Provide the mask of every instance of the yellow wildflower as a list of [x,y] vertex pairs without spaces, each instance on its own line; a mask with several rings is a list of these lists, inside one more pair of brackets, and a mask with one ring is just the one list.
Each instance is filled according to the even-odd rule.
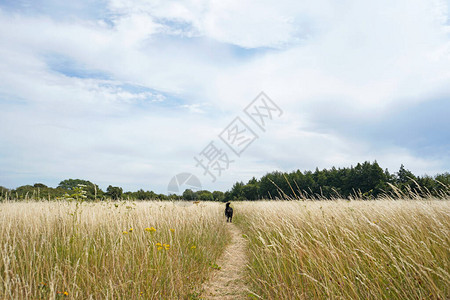
[[66,290],[63,294],[66,296],[70,295],[69,294]]
[[131,228],[130,227],[129,232],[132,232],[133,230],[133,228]]
[[160,247],[157,248],[158,251],[163,249],[164,248],[160,246]]
[[170,230],[173,234],[175,231],[175,229],[171,228]]
[[194,245],[190,247],[192,248],[190,249],[196,249],[196,246]]
[[156,246],[157,246],[161,247],[162,245],[162,244],[158,242],[157,244],[156,242]]
[[123,231],[123,234],[128,234],[128,231]]

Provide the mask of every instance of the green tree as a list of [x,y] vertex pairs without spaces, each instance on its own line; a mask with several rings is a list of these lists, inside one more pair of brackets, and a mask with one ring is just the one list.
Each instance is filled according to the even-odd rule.
[[236,182],[233,186],[230,192],[230,200],[243,200],[244,198],[243,194],[242,189],[244,185],[243,182]]
[[212,201],[214,200],[213,195],[210,191],[205,190],[201,190],[196,193],[197,194],[197,198],[198,200],[207,201]]
[[170,198],[166,195],[164,194],[158,194],[156,199],[161,200],[167,200]]
[[259,198],[259,192],[258,185],[255,183],[249,183],[242,187],[242,194],[245,199],[250,200],[258,200]]
[[67,191],[71,191],[75,189],[79,185],[81,184],[86,186],[85,189],[87,198],[92,200],[97,198],[101,198],[103,196],[104,192],[95,184],[89,181],[80,179],[68,179],[61,181],[58,186],[58,187]]
[[259,183],[259,194],[262,198],[269,199],[274,199],[278,194],[278,189],[273,182],[273,173],[268,173],[262,177]]
[[48,188],[48,186],[44,185],[46,184],[38,183],[36,183],[32,186],[35,188]]
[[415,192],[416,190],[416,186],[415,182],[417,182],[417,179],[412,172],[408,170],[401,164],[399,171],[396,174],[396,183],[397,185],[404,194],[408,195],[409,192]]
[[439,182],[439,183],[443,185],[450,186],[450,173],[446,172],[446,173],[436,175],[435,178],[435,180]]
[[2,201],[7,198],[7,193],[11,192],[9,190],[9,189],[6,188],[2,186],[0,186],[0,201]]
[[123,189],[120,187],[114,187],[110,185],[109,185],[107,189],[106,195],[110,197],[111,199],[116,200],[120,199],[122,197]]
[[416,178],[411,171],[410,171],[406,169],[405,168],[403,164],[401,164],[400,168],[396,175],[398,185],[399,184],[406,184],[411,182],[411,180],[416,180]]
[[214,202],[215,201],[223,202],[225,200],[225,196],[223,192],[219,191],[215,191],[212,193],[213,195]]
[[196,194],[190,189],[187,189],[183,192],[182,197],[185,200],[191,201],[195,199],[196,198]]

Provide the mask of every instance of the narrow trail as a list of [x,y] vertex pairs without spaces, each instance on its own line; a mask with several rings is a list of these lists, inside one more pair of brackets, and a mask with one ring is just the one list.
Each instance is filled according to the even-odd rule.
[[232,238],[231,242],[226,249],[224,254],[216,264],[222,268],[219,270],[215,270],[209,280],[203,286],[203,293],[200,299],[248,299],[247,296],[249,291],[244,282],[244,274],[247,261],[245,250],[246,240],[242,237],[242,233],[239,228],[232,223],[227,223],[228,228],[231,232]]

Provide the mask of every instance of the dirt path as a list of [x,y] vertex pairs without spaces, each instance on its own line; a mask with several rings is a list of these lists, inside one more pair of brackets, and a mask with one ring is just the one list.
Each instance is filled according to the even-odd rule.
[[222,268],[219,270],[215,270],[209,280],[203,286],[203,293],[200,299],[246,299],[249,292],[243,280],[247,259],[245,251],[245,240],[242,236],[242,232],[232,223],[226,223],[232,235],[232,240],[221,259],[216,264]]

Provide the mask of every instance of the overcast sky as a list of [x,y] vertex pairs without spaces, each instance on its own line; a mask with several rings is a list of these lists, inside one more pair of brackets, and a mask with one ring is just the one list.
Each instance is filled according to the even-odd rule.
[[[53,187],[66,178],[82,178],[97,183],[104,189],[111,184],[130,190],[144,189],[164,193],[171,178],[178,173],[189,172],[198,177],[205,189],[227,191],[236,180],[248,181],[253,175],[259,177],[270,171],[312,170],[316,168],[345,167],[361,162],[376,160],[383,167],[395,173],[402,163],[417,175],[432,175],[450,170],[450,1],[424,0],[334,1],[330,0],[290,1],[231,1],[107,0],[102,1],[16,0],[0,0],[0,185],[10,188],[40,182]],[[219,136],[237,116],[258,136],[238,157]],[[284,112],[267,119],[263,132],[243,111],[263,91]],[[214,182],[195,161],[211,142],[232,161]]]

